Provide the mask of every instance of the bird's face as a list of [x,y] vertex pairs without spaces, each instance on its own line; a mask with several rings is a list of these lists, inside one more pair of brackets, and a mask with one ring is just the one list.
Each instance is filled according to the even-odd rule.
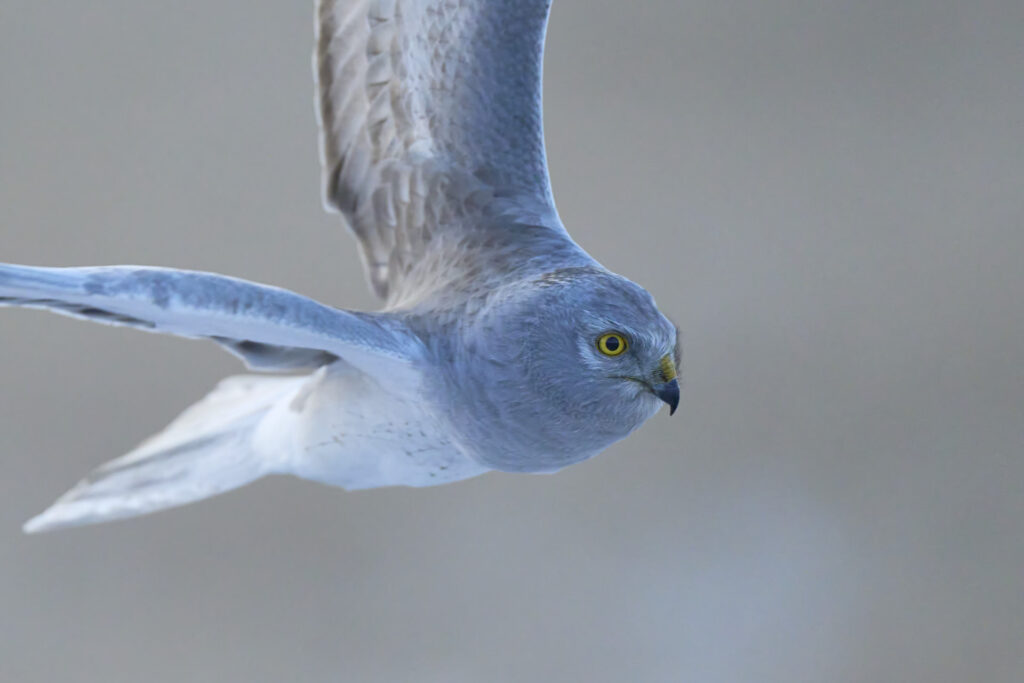
[[593,409],[592,400],[615,410],[621,420],[611,417],[602,418],[611,423],[617,422],[631,431],[654,413],[662,401],[669,406],[670,414],[675,413],[679,400],[678,367],[681,359],[677,328],[658,310],[652,297],[636,284],[618,276],[607,276],[576,293],[580,304],[571,316],[575,338],[575,354],[583,386],[588,388],[591,399],[585,402]]
[[671,415],[676,411],[680,397],[678,371],[680,349],[675,327],[661,315],[637,319],[644,316],[621,315],[616,319],[584,311],[576,343],[582,373],[589,378],[598,394],[610,392],[622,398],[634,397],[647,408],[651,395],[668,405]]
[[621,277],[601,270],[541,284],[530,296],[500,309],[483,332],[488,363],[486,378],[476,384],[487,397],[482,401],[501,428],[489,425],[490,434],[507,434],[482,457],[489,466],[506,470],[533,471],[554,470],[595,454],[639,427],[666,403],[673,413],[679,402],[679,347],[676,327],[657,310],[653,299],[643,288]]

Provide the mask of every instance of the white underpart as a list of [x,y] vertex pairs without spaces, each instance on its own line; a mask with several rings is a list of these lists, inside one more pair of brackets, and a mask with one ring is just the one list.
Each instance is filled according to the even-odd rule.
[[388,378],[375,378],[343,363],[337,363],[316,372],[291,395],[276,403],[256,430],[254,440],[265,460],[274,462],[277,471],[351,490],[400,485],[419,487],[448,483],[481,474],[489,470],[458,451],[448,436],[443,417],[430,413],[422,397],[394,390],[397,385]]

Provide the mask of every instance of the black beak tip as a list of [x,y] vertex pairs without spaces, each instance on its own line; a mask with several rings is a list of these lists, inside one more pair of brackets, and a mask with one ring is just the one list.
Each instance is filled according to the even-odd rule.
[[679,385],[677,378],[666,383],[659,385],[654,388],[654,393],[670,407],[670,415],[674,415],[678,406],[680,395]]

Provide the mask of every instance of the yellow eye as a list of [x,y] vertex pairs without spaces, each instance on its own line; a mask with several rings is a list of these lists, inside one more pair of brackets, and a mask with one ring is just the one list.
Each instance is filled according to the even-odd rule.
[[615,333],[608,333],[601,336],[597,341],[598,349],[604,354],[610,356],[617,356],[625,352],[628,346],[625,338],[621,334]]

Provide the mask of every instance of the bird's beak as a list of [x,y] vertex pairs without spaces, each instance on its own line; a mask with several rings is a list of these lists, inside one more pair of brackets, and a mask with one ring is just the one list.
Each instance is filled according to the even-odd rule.
[[670,354],[661,359],[659,369],[655,377],[655,382],[650,385],[653,393],[670,407],[670,415],[674,414],[679,403],[680,391],[675,364]]
[[671,381],[663,383],[652,385],[652,390],[656,396],[666,403],[670,408],[670,415],[674,414],[678,405],[680,394],[679,384],[677,379],[672,379]]

